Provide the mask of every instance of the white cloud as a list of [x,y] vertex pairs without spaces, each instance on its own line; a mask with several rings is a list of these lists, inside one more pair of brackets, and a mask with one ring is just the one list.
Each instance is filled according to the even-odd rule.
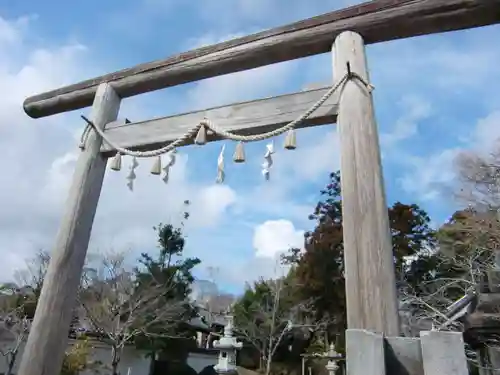
[[78,65],[85,51],[82,45],[72,44],[55,47],[50,51],[27,43],[27,33],[34,18],[26,17],[15,20],[0,19],[0,90],[5,93],[0,103],[0,148],[2,152],[2,182],[0,186],[0,251],[8,254],[0,267],[2,278],[9,277],[15,267],[22,263],[23,259],[38,248],[45,247],[54,234],[58,219],[58,209],[52,204],[61,198],[55,190],[58,182],[48,184],[48,178],[58,179],[60,175],[59,166],[50,171],[53,158],[67,153],[73,142],[68,137],[71,133],[71,127],[63,123],[64,117],[55,117],[49,120],[40,120],[36,123],[23,113],[22,104],[25,97],[37,92],[44,91],[73,81],[79,70],[85,75],[86,70]]
[[469,142],[473,148],[477,151],[487,152],[492,149],[492,147],[498,146],[498,141],[500,138],[500,108],[490,113],[486,117],[479,119],[479,120],[470,135]]
[[[396,41],[370,47],[369,54],[373,76],[383,84],[376,87],[385,91],[383,110],[389,111],[392,106],[400,115],[394,123],[384,129],[385,133],[381,137],[385,160],[406,169],[399,180],[400,186],[408,193],[420,200],[428,202],[444,201],[451,204],[450,185],[455,176],[454,167],[455,156],[462,150],[469,149],[488,152],[500,135],[498,128],[499,119],[498,94],[494,89],[500,82],[500,75],[496,66],[500,56],[500,49],[491,47],[486,41],[499,36],[497,26],[424,37],[408,41]],[[403,94],[403,100],[396,101]]]
[[293,152],[287,153],[286,157],[279,161],[284,165],[278,164],[276,168],[277,172],[288,176],[293,183],[300,180],[307,181],[315,180],[319,178],[326,179],[329,173],[337,170],[340,166],[340,146],[336,126],[328,125],[332,130],[325,127],[313,133],[313,137],[309,136],[302,129],[297,135],[298,142],[302,142],[302,145],[298,144],[297,149]]
[[408,192],[416,195],[424,201],[449,199],[454,199],[449,193],[453,191],[452,184],[456,174],[454,163],[458,154],[463,151],[468,150],[483,154],[488,154],[494,147],[498,147],[498,143],[500,140],[500,132],[499,128],[500,120],[500,111],[494,111],[485,117],[478,120],[475,125],[466,137],[462,137],[463,144],[459,147],[446,148],[438,152],[431,153],[423,157],[406,156],[406,161],[410,168],[410,172],[404,175],[400,181],[403,188]]
[[[53,47],[50,51],[30,44],[26,41],[31,38],[30,19],[8,20],[0,18],[0,90],[8,94],[0,102],[0,148],[2,152],[2,182],[0,190],[0,251],[7,253],[0,267],[2,279],[10,278],[14,271],[35,251],[40,248],[50,249],[54,242],[78,152],[78,136],[83,126],[74,113],[36,120],[29,119],[22,111],[22,102],[27,96],[78,81],[93,75],[85,66],[96,66],[100,61],[94,54],[91,64],[85,45],[71,44]],[[198,220],[193,220],[192,227],[215,225],[228,207],[238,199],[233,189],[226,186],[215,186],[211,183],[195,184],[186,175],[187,153],[182,154],[173,170],[170,183],[165,186],[161,179],[154,179],[148,175],[151,161],[140,161],[135,193],[131,193],[126,189],[125,171],[106,174],[91,241],[93,248],[131,248],[137,251],[155,247],[155,237],[151,227],[159,222],[180,219],[183,200],[188,199],[195,201]],[[13,44],[19,53],[10,54]],[[123,104],[125,110],[129,102]]]
[[500,77],[497,67],[497,62],[500,57],[500,49],[492,48],[488,41],[498,36],[499,26],[490,26],[482,28],[425,36],[408,40],[404,39],[369,46],[368,53],[372,75],[382,82],[385,92],[394,87],[401,93],[403,87],[405,94],[418,92],[423,89],[432,90],[426,92],[436,95],[446,93],[451,96],[466,94],[470,97],[472,90],[484,95],[495,91],[490,83]]
[[[289,266],[281,264],[281,255],[286,253],[291,247],[302,248],[304,243],[304,231],[296,228],[294,224],[288,219],[278,219],[276,220],[267,220],[257,225],[253,225],[253,235],[252,242],[254,251],[252,255],[244,258],[237,257],[230,262],[226,261],[223,267],[218,267],[218,281],[228,285],[241,287],[247,282],[255,281],[261,278],[266,279],[270,279],[285,276],[289,270]],[[247,247],[243,243],[242,247]]]
[[[189,229],[212,227],[227,217],[229,211],[252,216],[252,221],[263,223],[255,228],[253,243],[256,251],[253,258],[235,259],[233,266],[227,265],[232,280],[239,282],[275,272],[276,255],[292,246],[302,246],[302,233],[289,220],[302,225],[315,204],[295,194],[306,183],[326,181],[328,174],[339,167],[339,146],[335,129],[325,128],[298,131],[298,149],[293,152],[282,151],[279,139],[271,179],[248,189],[248,169],[253,167],[257,176],[262,154],[257,155],[255,166],[245,166],[247,172],[234,174],[243,180],[232,179],[240,185],[236,191],[229,185],[217,186],[210,181],[198,182],[186,170],[189,162],[190,148],[183,149],[168,185],[148,173],[151,161],[141,160],[134,194],[125,187],[125,170],[120,173],[107,173],[95,222],[92,238],[93,247],[133,248],[140,250],[153,249],[155,240],[151,225],[179,219],[185,198],[191,200],[194,212],[188,223]],[[38,248],[52,245],[78,150],[75,135],[81,131],[80,122],[71,114],[33,122],[23,113],[21,104],[26,96],[93,76],[87,67],[99,67],[99,56],[92,55],[92,61],[85,46],[73,43],[46,49],[31,45],[25,40],[30,31],[28,18],[11,21],[0,18],[0,90],[10,93],[0,103],[0,148],[2,152],[4,181],[0,188],[0,248],[8,249],[9,255],[0,267],[0,274],[7,275],[27,255]],[[386,47],[378,47],[369,60],[375,76],[383,78],[383,86],[375,82],[382,96],[391,91],[406,92],[399,109],[405,113],[384,138],[392,147],[412,138],[419,130],[420,122],[440,109],[418,88],[421,83],[437,83],[440,93],[474,90],[484,86],[485,80],[498,77],[495,69],[499,51],[485,52],[482,40],[469,42],[466,48],[456,48],[452,45],[440,44],[442,38],[427,48],[407,42],[388,43]],[[187,97],[190,109],[202,108],[278,94],[303,79],[323,82],[330,73],[330,57],[321,56],[320,65],[295,61],[205,80],[192,85]],[[257,30],[263,25],[277,24],[330,10],[331,4],[316,0],[293,7],[280,1],[241,1],[204,4],[202,11],[214,22],[205,24],[210,30],[199,38],[186,41],[193,45],[204,45],[246,34],[243,30]],[[416,194],[424,191],[427,198],[435,197],[434,184],[449,177],[444,172],[455,151],[446,150],[428,157],[408,157],[409,172],[402,180],[403,187]],[[478,124],[477,132],[470,137],[480,143],[499,133],[494,125],[498,114],[491,115]],[[172,13],[175,0],[159,4],[157,0],[147,0],[143,5],[148,8],[139,15],[148,20],[148,31],[155,30],[152,8],[164,6]],[[220,4],[227,12],[222,23],[215,10]],[[248,159],[265,147],[262,142],[248,152]],[[491,111],[497,108],[498,96],[490,95]],[[478,56],[480,69],[473,69],[471,55]],[[134,116],[147,118],[149,113],[142,113],[134,106]],[[123,112],[131,110],[128,100],[123,103]],[[334,5],[340,7],[351,1],[346,0]],[[294,13],[272,11],[286,8]],[[281,220],[266,220],[277,217]]]
[[409,193],[418,197],[423,201],[429,201],[437,199],[443,199],[443,191],[453,179],[455,175],[453,168],[453,162],[459,151],[458,147],[453,149],[446,149],[440,152],[423,157],[413,157],[407,156],[406,158],[412,172],[404,175],[400,181],[403,189]]
[[381,147],[385,149],[391,148],[398,145],[402,141],[409,139],[418,133],[418,126],[421,121],[427,119],[432,113],[432,105],[428,100],[420,96],[414,95],[406,95],[399,101],[398,105],[401,109],[402,115],[392,127],[390,133],[381,134]]
[[237,201],[237,194],[233,189],[226,185],[211,185],[204,188],[192,201],[192,205],[195,207],[204,207],[204,212],[203,216],[196,215],[192,218],[201,225],[206,226],[211,226],[216,225],[218,220],[227,210],[227,209]]
[[[328,173],[339,168],[339,147],[337,133],[335,127],[330,125],[317,129],[302,129],[297,133],[298,147],[295,151],[287,151],[282,148],[283,136],[275,139],[274,163],[271,172],[271,181],[264,181],[260,176],[260,166],[267,141],[258,142],[246,147],[248,163],[244,168],[252,168],[258,179],[249,189],[242,185],[238,191],[238,198],[234,203],[235,212],[257,214],[269,217],[280,215],[293,220],[306,220],[308,215],[312,211],[314,203],[306,202],[301,198],[291,197],[292,192],[302,181],[313,182],[320,180],[326,182]],[[291,61],[217,77],[197,82],[188,93],[189,108],[204,108],[277,95],[284,93],[283,88],[288,86],[289,82],[295,80],[300,71],[303,61]],[[196,46],[211,44],[247,34],[243,33],[223,35],[211,32],[196,40],[190,40],[189,45]],[[226,172],[230,179],[233,172],[230,166]],[[313,69],[317,64],[308,64]],[[294,90],[300,90],[299,86]]]
[[232,291],[237,290],[241,291],[241,288],[246,284],[262,279],[266,280],[279,278],[285,276],[289,270],[289,266],[282,265],[279,257],[270,258],[256,257],[240,261],[232,262],[224,266],[219,275],[218,281],[223,283],[232,287]]
[[294,225],[291,221],[284,219],[280,219],[278,220],[269,220],[257,226],[254,231],[253,244],[256,251],[256,256],[261,257],[274,258],[294,247],[302,248],[304,240],[304,231],[296,229]]
[[70,187],[72,174],[78,157],[78,152],[74,151],[71,151],[54,160],[52,164],[51,164],[47,173],[46,184],[41,187],[43,194],[53,206],[62,204],[61,196],[64,196]]
[[[78,138],[83,126],[76,128],[72,123],[80,124],[74,115],[63,115],[35,121],[28,118],[22,111],[22,102],[27,96],[92,76],[84,67],[89,62],[86,58],[87,47],[77,44],[64,46],[51,52],[24,44],[17,46],[27,56],[23,59],[9,60],[9,54],[3,54],[0,66],[16,66],[15,70],[0,70],[2,91],[12,93],[8,101],[3,101],[0,117],[0,142],[6,167],[2,170],[7,181],[0,187],[2,212],[0,219],[0,247],[9,249],[10,256],[1,266],[2,275],[8,278],[19,264],[35,250],[42,247],[50,249],[53,243],[78,153]],[[122,172],[107,172],[94,225],[91,241],[91,249],[132,249],[139,251],[154,248],[156,239],[151,227],[159,222],[176,221],[180,220],[184,200],[190,200],[195,211],[188,222],[189,230],[216,226],[229,208],[237,203],[239,197],[230,186],[207,183],[193,183],[186,171],[190,149],[181,151],[167,186],[160,179],[149,175],[151,161],[140,160],[133,194],[126,189],[127,158]],[[234,86],[234,76],[199,82],[190,95],[192,104],[205,107],[227,101],[237,101],[244,97],[258,97],[268,90],[274,90],[292,74],[292,70],[284,64],[241,73],[238,79],[238,86]],[[23,41],[30,28],[16,29],[11,22],[4,20],[6,25],[10,25],[8,40]],[[124,101],[122,111],[126,111],[134,102]],[[99,62],[93,55],[93,67]]]

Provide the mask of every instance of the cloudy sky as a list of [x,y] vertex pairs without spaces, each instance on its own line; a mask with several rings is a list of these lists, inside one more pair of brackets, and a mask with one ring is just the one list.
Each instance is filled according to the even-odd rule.
[[[348,5],[350,0],[136,0],[71,2],[56,0],[0,2],[0,139],[2,175],[0,187],[0,279],[6,280],[39,248],[52,249],[78,150],[78,140],[84,125],[78,115],[88,113],[89,109],[38,120],[29,119],[22,111],[22,102],[27,96],[119,69],[315,15]],[[192,201],[191,217],[186,229],[188,237],[187,254],[201,257],[203,264],[197,275],[205,279],[209,274],[227,291],[239,291],[245,281],[274,273],[276,255],[291,246],[301,246],[303,231],[312,227],[307,218],[331,172],[339,168],[339,147],[334,125],[299,131],[298,136],[299,148],[294,152],[278,149],[271,181],[263,182],[260,170],[265,143],[256,143],[247,148],[247,163],[242,165],[226,164],[227,182],[223,185],[215,185],[216,159],[222,143],[181,149],[169,186],[148,173],[152,160],[141,160],[134,194],[126,188],[126,172],[107,172],[91,241],[91,250],[119,249],[129,251],[132,257],[142,251],[155,251],[156,239],[152,227],[160,222],[179,222],[183,200]],[[369,46],[368,56],[382,146],[384,172],[389,202],[417,203],[427,210],[437,225],[451,214],[454,203],[442,190],[453,178],[452,161],[459,150],[490,148],[500,132],[500,68],[500,45],[490,42],[500,38],[500,26],[416,38]],[[295,91],[311,83],[328,83],[332,81],[330,56],[326,54],[171,88],[122,101],[121,117],[139,120]],[[232,150],[233,144],[229,141],[225,148]]]

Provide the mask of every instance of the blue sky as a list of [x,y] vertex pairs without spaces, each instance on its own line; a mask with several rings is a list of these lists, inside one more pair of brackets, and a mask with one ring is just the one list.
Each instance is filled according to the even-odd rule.
[[[27,96],[119,69],[315,15],[348,5],[355,1],[293,0],[213,0],[187,2],[178,0],[139,0],[67,2],[27,0],[0,2],[0,88],[9,94],[0,106],[0,146],[4,155],[4,176],[0,190],[0,248],[6,255],[1,273],[8,279],[37,248],[50,249],[54,241],[74,163],[78,153],[77,140],[83,128],[78,116],[89,109],[32,121],[22,111],[22,101]],[[151,161],[140,161],[136,192],[131,193],[126,189],[125,172],[107,174],[92,236],[91,251],[104,251],[110,248],[129,251],[132,258],[141,251],[154,250],[155,238],[151,228],[159,222],[179,221],[182,200],[192,200],[192,216],[186,228],[188,239],[187,252],[204,260],[198,276],[207,277],[206,266],[219,267],[215,279],[225,289],[238,292],[245,281],[275,273],[275,256],[289,246],[300,245],[302,232],[311,226],[307,219],[327,181],[329,172],[338,169],[339,146],[333,125],[298,131],[298,149],[292,152],[281,149],[282,138],[275,140],[277,151],[270,182],[263,181],[260,172],[265,143],[253,144],[246,148],[248,163],[237,165],[227,162],[227,182],[222,186],[214,185],[217,156],[222,143],[179,149],[179,163],[174,167],[172,181],[166,186],[148,173]],[[451,198],[450,189],[454,187],[453,157],[463,150],[486,151],[492,149],[499,134],[500,104],[498,89],[500,82],[500,47],[491,42],[500,38],[500,27],[491,27],[415,38],[368,46],[367,51],[381,141],[388,202],[417,203],[427,210],[436,225],[443,222],[459,204]],[[332,83],[330,54],[326,54],[171,88],[124,100],[120,116],[139,120],[300,90],[310,83]],[[230,160],[233,144],[228,141],[226,159]]]

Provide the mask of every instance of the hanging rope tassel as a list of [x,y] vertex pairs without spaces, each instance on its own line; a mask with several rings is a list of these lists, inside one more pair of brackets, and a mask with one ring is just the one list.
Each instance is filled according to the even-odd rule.
[[161,156],[158,156],[155,161],[151,169],[150,173],[154,175],[160,175],[162,170],[161,164]]
[[223,145],[221,149],[221,151],[218,157],[217,166],[217,174],[216,183],[220,184],[224,182],[225,178],[224,165],[224,157],[225,145]]
[[[192,141],[201,145],[207,143],[207,138],[215,135],[219,138],[223,138],[238,141],[233,157],[236,164],[245,162],[244,142],[262,141],[288,132],[285,141],[285,149],[296,149],[296,139],[293,128],[306,119],[328,100],[328,98],[336,92],[341,95],[347,81],[351,79],[358,79],[370,92],[375,88],[363,78],[348,68],[349,72],[340,79],[313,105],[301,115],[281,128],[260,134],[243,136],[219,128],[206,118],[169,144],[157,149],[149,151],[135,151],[118,145],[107,136],[106,132],[83,115],[80,116],[87,124],[82,134],[80,147],[84,149],[92,128],[116,153],[110,167],[114,170],[120,170],[121,166],[120,156],[125,155],[134,157],[130,171],[127,177],[128,183],[127,185],[132,191],[136,177],[135,170],[138,165],[136,157],[157,157],[170,151],[170,160],[164,168],[165,174],[163,181],[168,183],[170,169],[175,163],[176,148]],[[272,143],[268,145],[262,172],[269,180],[270,168],[273,163],[272,156],[274,152]],[[223,155],[220,155],[218,166],[218,181],[222,182],[224,178],[224,170]],[[159,158],[151,170],[152,174],[158,174],[158,169],[161,169],[161,161]]]
[[274,146],[273,142],[272,142],[267,145],[266,146],[266,152],[264,156],[264,162],[262,165],[262,173],[265,179],[268,180],[270,179],[270,169],[273,164],[272,154],[274,154]]
[[110,169],[114,170],[115,171],[121,171],[122,161],[121,153],[117,152],[115,156],[113,158],[111,162]]
[[296,149],[296,136],[295,131],[294,129],[290,129],[286,134],[284,148],[288,150],[292,150]]
[[166,165],[163,169],[164,173],[165,173],[163,179],[164,183],[167,184],[169,180],[169,176],[170,168],[175,164],[176,160],[176,152],[178,152],[174,149],[168,154],[169,160]]
[[137,176],[136,175],[135,170],[138,166],[139,165],[136,158],[137,157],[133,157],[131,166],[130,167],[130,171],[127,177],[128,182],[127,185],[131,192],[132,191],[133,191],[134,186],[134,182]]
[[233,161],[237,163],[241,163],[245,162],[245,154],[244,149],[243,142],[240,141],[236,146],[235,152],[233,156]]
[[205,145],[207,142],[206,137],[207,139],[207,134],[206,127],[203,125],[201,125],[196,136],[194,143],[198,145]]

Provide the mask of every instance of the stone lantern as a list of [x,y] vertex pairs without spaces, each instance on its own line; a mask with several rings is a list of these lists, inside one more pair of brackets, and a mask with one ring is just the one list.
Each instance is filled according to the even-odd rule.
[[226,316],[227,323],[224,329],[224,333],[223,337],[213,343],[214,348],[219,349],[220,351],[218,359],[218,363],[214,366],[214,370],[219,374],[232,374],[237,372],[236,363],[236,351],[242,348],[242,343],[237,341],[235,337],[233,337],[233,316]]
[[335,359],[340,358],[339,353],[336,352],[333,343],[331,343],[329,347],[329,349],[325,356],[329,359],[325,367],[326,367],[327,370],[329,375],[335,375],[336,370],[339,368]]

